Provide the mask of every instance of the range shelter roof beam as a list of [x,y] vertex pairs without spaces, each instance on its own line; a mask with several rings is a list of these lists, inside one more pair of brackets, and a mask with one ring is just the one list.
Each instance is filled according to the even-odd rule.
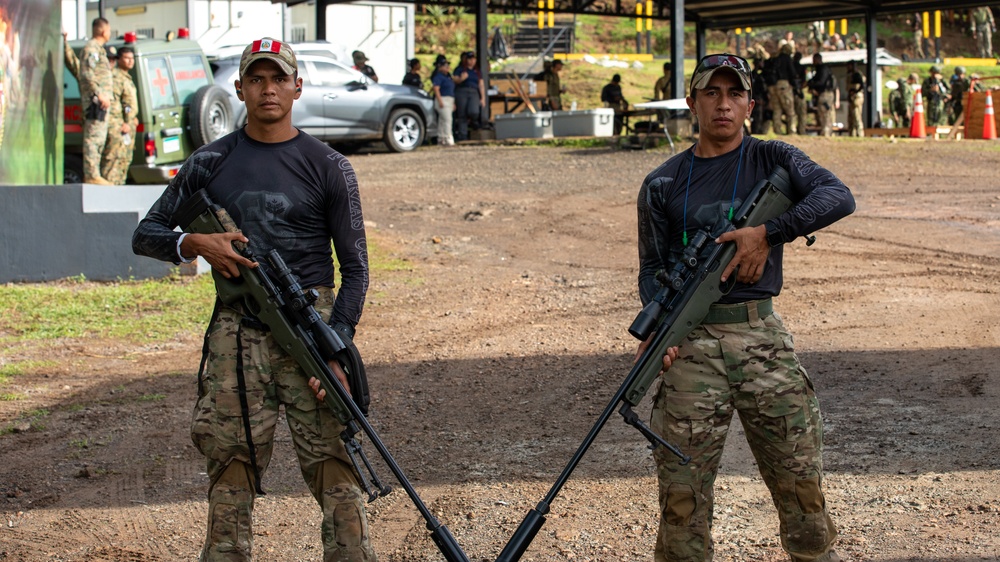
[[868,11],[865,18],[866,30],[867,63],[866,67],[867,75],[866,79],[865,98],[863,121],[865,127],[874,127],[879,120],[879,109],[876,105],[877,96],[873,86],[878,84],[877,78],[878,72],[877,55],[876,51],[877,45],[876,17],[873,9]]
[[684,0],[669,0],[671,13],[676,13],[679,17],[671,19],[670,26],[670,50],[672,93],[674,98],[684,97],[686,90],[684,79],[684,12],[683,8]]

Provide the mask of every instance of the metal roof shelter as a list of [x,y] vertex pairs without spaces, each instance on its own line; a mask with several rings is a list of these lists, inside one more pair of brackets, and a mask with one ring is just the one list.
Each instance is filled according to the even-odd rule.
[[[643,17],[670,21],[670,50],[674,92],[686,92],[684,80],[684,23],[694,23],[696,30],[696,56],[700,59],[705,53],[706,30],[753,26],[768,26],[844,18],[864,18],[869,60],[875,60],[877,43],[876,18],[882,15],[943,9],[965,9],[990,4],[983,0],[653,0],[653,13]],[[537,13],[539,0],[426,0],[419,3],[459,7],[476,14],[477,51],[479,60],[488,61],[488,31],[486,13]],[[554,0],[552,11],[556,13],[585,14],[635,18],[636,0]],[[315,0],[317,12],[317,38],[325,39],[325,9],[327,5],[350,0]],[[866,97],[865,121],[869,126],[878,119],[870,88]],[[875,65],[869,65],[867,83],[875,84]],[[298,4],[307,0],[270,0],[275,3]]]

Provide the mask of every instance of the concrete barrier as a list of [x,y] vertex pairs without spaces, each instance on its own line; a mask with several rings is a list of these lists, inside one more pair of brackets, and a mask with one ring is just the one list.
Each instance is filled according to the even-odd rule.
[[164,189],[164,185],[128,186],[101,186],[85,184],[30,186],[0,186],[0,282],[45,281],[80,275],[90,280],[109,281],[118,279],[163,277],[171,273],[172,264],[134,255],[131,248],[132,232]]

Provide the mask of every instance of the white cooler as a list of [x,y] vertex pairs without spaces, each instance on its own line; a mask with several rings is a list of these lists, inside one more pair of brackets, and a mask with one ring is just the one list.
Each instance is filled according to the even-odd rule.
[[558,137],[565,136],[580,136],[609,137],[613,135],[614,110],[610,108],[599,108],[590,110],[564,111],[557,111],[552,113],[552,128],[554,136]]
[[552,112],[521,112],[523,113],[499,114],[494,117],[494,126],[497,139],[516,138],[553,138],[553,123]]

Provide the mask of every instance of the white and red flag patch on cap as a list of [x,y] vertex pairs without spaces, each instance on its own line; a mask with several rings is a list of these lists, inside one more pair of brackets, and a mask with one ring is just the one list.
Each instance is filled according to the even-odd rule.
[[252,53],[263,52],[279,53],[282,44],[278,41],[274,41],[267,39],[257,40],[253,42],[251,51]]

